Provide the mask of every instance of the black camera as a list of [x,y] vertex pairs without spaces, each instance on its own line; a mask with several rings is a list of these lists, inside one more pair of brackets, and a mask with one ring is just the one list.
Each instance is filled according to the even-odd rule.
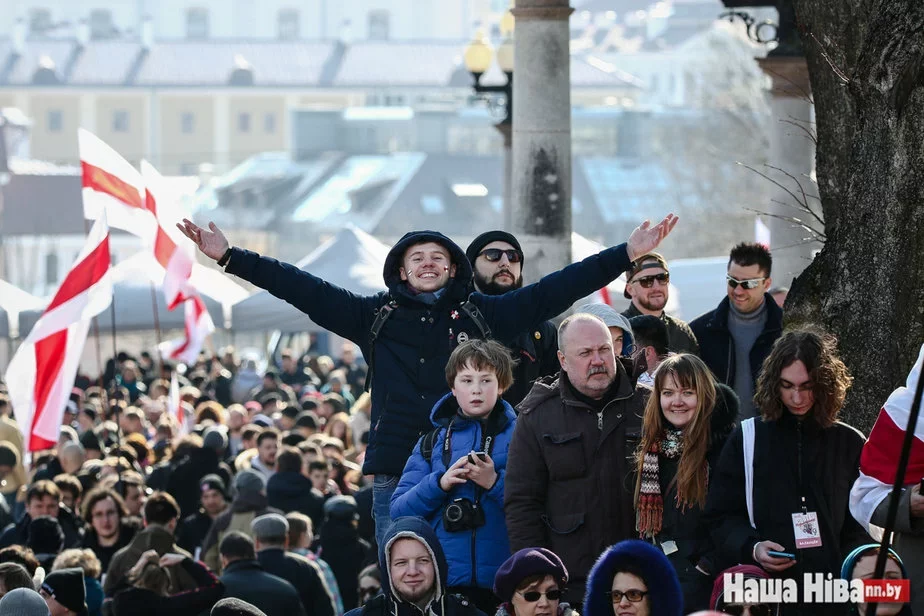
[[451,503],[445,508],[442,516],[444,527],[448,532],[458,532],[475,529],[485,525],[485,517],[483,509],[477,504],[466,498],[458,498],[451,501]]

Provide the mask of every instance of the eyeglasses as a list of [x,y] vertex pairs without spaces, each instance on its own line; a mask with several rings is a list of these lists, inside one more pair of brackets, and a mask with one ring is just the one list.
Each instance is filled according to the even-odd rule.
[[652,287],[656,280],[661,285],[667,285],[670,280],[670,273],[662,273],[654,275],[640,277],[630,281],[638,283],[643,288],[647,289]]
[[550,601],[557,601],[561,599],[564,591],[557,589],[551,589],[544,593],[536,591],[521,592],[517,591],[527,602],[531,603],[538,602],[543,595]]
[[743,280],[738,280],[727,274],[727,281],[729,286],[733,289],[740,285],[747,290],[752,290],[757,288],[767,278],[765,277]]
[[483,250],[479,254],[479,256],[484,256],[488,262],[496,262],[500,260],[503,255],[506,255],[509,262],[516,263],[521,261],[521,256],[520,252],[514,249],[508,249],[504,250],[496,248],[491,248]]
[[630,589],[626,591],[613,590],[606,593],[607,595],[611,596],[613,604],[619,604],[621,601],[624,596],[628,601],[635,603],[642,601],[649,592],[638,589]]
[[766,604],[757,604],[755,605],[722,605],[722,611],[730,616],[775,616],[778,612],[777,607]]

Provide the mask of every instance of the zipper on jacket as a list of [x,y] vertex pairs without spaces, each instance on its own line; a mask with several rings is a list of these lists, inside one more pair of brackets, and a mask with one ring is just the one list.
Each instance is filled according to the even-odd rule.
[[598,430],[602,431],[603,427],[603,411],[602,409],[596,413],[597,417],[597,424]]
[[726,385],[734,385],[734,379],[732,371],[733,366],[734,362],[734,340],[730,335],[729,340],[729,346],[727,370],[727,376]]

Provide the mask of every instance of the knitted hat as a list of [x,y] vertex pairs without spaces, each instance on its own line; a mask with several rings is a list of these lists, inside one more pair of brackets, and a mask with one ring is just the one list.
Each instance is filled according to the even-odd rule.
[[226,485],[223,479],[218,474],[206,474],[200,481],[200,491],[204,492],[207,490],[216,490],[222,494],[227,499]]
[[63,606],[81,616],[85,616],[87,611],[83,569],[77,568],[68,568],[50,572],[45,578],[41,588]]
[[250,469],[244,469],[237,474],[234,480],[234,486],[236,493],[243,497],[248,496],[254,496],[265,490],[266,484],[264,477],[259,473]]
[[7,616],[50,616],[50,611],[43,597],[33,590],[26,588],[17,588],[6,593],[0,600],[0,614]]
[[524,548],[515,553],[504,562],[497,571],[494,582],[494,593],[504,602],[510,602],[518,586],[525,578],[535,575],[551,575],[562,587],[568,582],[568,573],[560,558],[553,552],[544,548]]
[[30,521],[27,534],[26,547],[30,548],[35,554],[59,554],[64,548],[65,536],[60,524],[56,518],[49,516],[40,516]]
[[226,598],[217,602],[213,607],[209,616],[267,616],[264,612],[251,604],[236,598]]
[[272,538],[281,538],[287,536],[289,529],[288,521],[281,514],[269,513],[255,518],[251,523],[251,529],[255,540],[264,540]]
[[519,242],[512,234],[499,230],[494,230],[483,233],[474,239],[466,250],[466,256],[473,267],[479,254],[485,246],[495,241],[502,241],[511,245],[519,254],[522,263],[524,255]]
[[355,498],[351,496],[338,495],[327,500],[324,504],[324,513],[327,518],[352,521],[358,514],[358,507]]
[[[660,268],[669,272],[667,263],[663,256],[658,253],[652,252],[641,256],[631,263],[629,269],[625,271],[626,281],[626,287],[629,283],[637,274],[647,269]],[[624,297],[631,300],[631,297],[626,289],[624,289]]]
[[203,435],[203,445],[204,449],[223,450],[227,448],[228,440],[223,429],[214,426],[208,428]]

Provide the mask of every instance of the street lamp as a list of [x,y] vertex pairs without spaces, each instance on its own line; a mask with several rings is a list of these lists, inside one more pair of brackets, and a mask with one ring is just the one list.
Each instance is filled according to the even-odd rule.
[[[509,126],[512,119],[512,97],[514,58],[513,29],[513,15],[508,11],[501,20],[500,24],[501,32],[504,37],[501,43],[495,52],[483,31],[477,32],[474,38],[464,50],[463,57],[465,66],[474,79],[473,88],[476,93],[484,95],[491,94],[501,94],[504,98],[504,118],[499,124]],[[499,67],[505,76],[505,83],[500,85],[481,85],[481,79],[483,75],[490,67],[495,56]]]

